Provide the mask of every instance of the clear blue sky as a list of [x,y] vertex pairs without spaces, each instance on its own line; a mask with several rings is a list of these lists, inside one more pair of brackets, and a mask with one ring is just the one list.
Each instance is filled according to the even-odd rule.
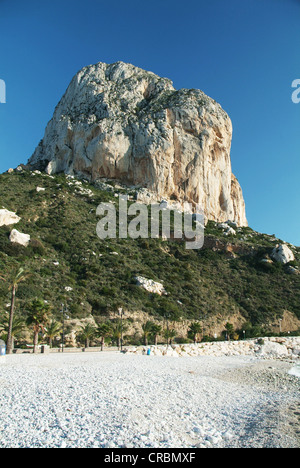
[[188,0],[184,2],[175,0],[153,0],[149,3],[133,0],[50,0],[0,0],[0,79],[5,80],[7,88],[7,104],[0,104],[0,172],[26,162],[43,136],[45,127],[52,116],[54,109],[75,73],[84,66],[101,61],[109,63],[122,60],[172,79],[176,88],[199,88],[219,102],[231,117],[234,129],[232,148],[232,167],[243,188],[250,226],[258,231],[273,234],[288,242],[300,245],[300,213],[299,209],[300,165],[300,105],[291,101],[293,79],[300,79],[300,0]]

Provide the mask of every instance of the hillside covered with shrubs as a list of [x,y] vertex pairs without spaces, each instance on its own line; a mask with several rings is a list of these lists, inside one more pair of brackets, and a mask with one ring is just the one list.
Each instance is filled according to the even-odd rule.
[[[97,218],[96,209],[101,202],[111,202],[118,205],[117,194],[127,192],[118,186],[108,190],[105,184],[96,186],[83,181],[79,182],[62,174],[54,176],[24,170],[0,175],[0,207],[16,213],[21,219],[17,225],[0,227],[0,316],[2,321],[7,319],[11,295],[11,276],[21,266],[28,274],[27,279],[18,285],[16,304],[16,318],[26,318],[29,303],[36,299],[41,299],[49,303],[54,319],[61,320],[61,303],[67,304],[70,318],[84,319],[92,315],[97,321],[106,320],[121,307],[129,314],[141,311],[153,319],[168,316],[171,321],[207,321],[207,335],[212,334],[218,324],[230,322],[232,317],[238,318],[239,323],[265,330],[277,330],[279,321],[286,313],[295,318],[294,331],[300,317],[300,249],[291,245],[296,260],[286,265],[270,260],[270,255],[276,245],[283,243],[273,236],[258,233],[249,228],[238,228],[235,235],[225,236],[216,223],[209,222],[205,230],[205,246],[199,250],[186,250],[184,241],[153,239],[99,239],[96,233]],[[135,282],[137,275],[163,284],[167,294],[162,296],[146,291]],[[31,240],[27,247],[13,243],[8,239],[13,228],[30,235]],[[111,181],[109,187],[117,184]]]

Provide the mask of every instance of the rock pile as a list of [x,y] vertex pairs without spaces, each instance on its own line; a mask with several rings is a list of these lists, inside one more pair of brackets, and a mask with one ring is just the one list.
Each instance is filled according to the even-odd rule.
[[136,354],[147,354],[149,348],[151,355],[158,356],[184,357],[193,356],[212,356],[216,357],[227,356],[254,356],[264,358],[279,359],[286,358],[295,360],[300,359],[300,337],[270,337],[272,338],[255,339],[240,341],[217,342],[194,344],[189,344],[166,346],[134,347],[125,349],[125,353]]

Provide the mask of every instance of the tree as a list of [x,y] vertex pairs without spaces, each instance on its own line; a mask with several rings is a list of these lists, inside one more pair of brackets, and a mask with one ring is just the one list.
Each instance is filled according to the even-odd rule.
[[197,336],[199,336],[202,332],[202,328],[200,323],[199,322],[195,322],[191,324],[189,330],[188,329],[188,334],[190,337],[191,335],[194,342],[195,345],[197,341]]
[[46,329],[46,336],[48,339],[50,348],[52,348],[52,343],[54,338],[60,334],[62,328],[61,324],[53,320],[52,320]]
[[[12,344],[11,349],[13,352],[14,346],[14,340],[19,337],[24,329],[24,323],[23,319],[19,318],[14,318],[12,327],[11,332],[11,342]],[[6,318],[1,320],[0,325],[0,330],[4,331],[5,337],[3,335],[3,337],[7,342],[8,327],[8,323],[6,319]]]
[[[9,318],[7,338],[7,354],[11,354],[13,347],[13,342],[12,333],[14,317],[15,307],[15,303],[16,295],[19,284],[27,279],[30,273],[25,272],[23,268],[19,268],[17,271],[15,270],[10,281],[11,295],[11,301]],[[5,278],[0,278],[3,279]]]
[[164,336],[167,340],[168,344],[172,345],[174,339],[177,335],[177,333],[175,329],[169,329],[167,328],[164,332]]
[[162,330],[162,326],[155,323],[153,323],[152,330],[151,334],[152,334],[154,338],[154,343],[156,347],[157,345],[158,339],[158,335],[161,334]]
[[178,304],[175,303],[168,298],[164,297],[159,297],[157,300],[158,306],[157,310],[160,316],[172,321],[179,321],[182,314],[182,310],[179,308]]
[[142,329],[144,334],[144,342],[145,346],[148,346],[148,338],[153,332],[153,325],[155,325],[153,321],[148,320],[145,324],[142,325]]
[[85,348],[88,348],[90,345],[90,341],[95,337],[96,331],[95,327],[94,326],[90,324],[85,324],[87,325],[83,326],[80,332],[80,338],[84,340],[85,346]]
[[225,327],[227,334],[228,339],[230,340],[231,336],[232,337],[234,333],[234,327],[231,323],[227,323],[225,326]]
[[26,322],[27,326],[33,326],[34,338],[34,345],[33,352],[36,353],[38,344],[38,335],[40,330],[44,333],[45,326],[49,319],[49,312],[50,306],[41,299],[34,299],[30,304],[28,308],[29,313]]
[[113,325],[112,329],[113,331],[113,339],[117,341],[117,344],[119,350],[121,345],[122,334],[128,329],[128,325],[123,321],[125,320],[118,319]]
[[99,324],[98,325],[96,332],[97,336],[101,338],[101,351],[105,350],[104,349],[105,339],[106,338],[110,336],[112,332],[112,328],[111,323],[107,321],[108,322],[103,322]]

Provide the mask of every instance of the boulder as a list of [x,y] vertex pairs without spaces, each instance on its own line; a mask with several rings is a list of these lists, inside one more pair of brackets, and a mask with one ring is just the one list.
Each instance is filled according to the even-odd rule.
[[18,223],[18,222],[22,219],[18,216],[13,212],[11,212],[5,209],[1,209],[0,212],[0,227],[3,226],[7,226]]
[[21,233],[15,229],[11,231],[10,238],[9,238],[12,243],[15,243],[23,246],[26,247],[29,245],[30,239],[30,235],[22,233]]
[[135,277],[136,284],[151,293],[157,294],[161,296],[162,295],[167,295],[167,293],[164,287],[161,283],[153,281],[153,280],[138,276],[139,277]]
[[289,355],[289,353],[287,348],[284,344],[276,343],[278,342],[266,341],[261,347],[258,352],[259,355],[266,356],[285,357]]
[[[166,345],[150,346],[152,356],[183,357],[212,356],[214,357],[227,356],[255,356],[260,359],[299,359],[300,351],[300,337],[272,337],[270,338],[264,338],[262,344],[255,339],[244,341],[211,342],[198,344],[192,344],[174,345],[167,347]],[[141,347],[132,347],[126,350],[127,353],[140,354],[147,354],[148,347],[143,346]]]
[[235,235],[236,235],[236,230],[228,223],[233,224],[237,224],[235,223],[228,222],[224,223],[221,223],[217,225],[218,229],[222,229],[224,232],[224,236]]
[[273,259],[277,262],[284,264],[286,264],[290,262],[296,260],[292,251],[286,244],[281,244],[283,245],[279,245],[274,248],[271,255]]
[[162,353],[163,356],[174,357],[179,357],[178,353],[173,349],[169,347],[169,348],[163,350]]
[[228,228],[225,232],[224,235],[227,236],[232,235],[236,235],[236,232],[232,227],[228,226]]
[[273,264],[273,261],[269,258],[264,258],[260,260],[260,263],[267,264]]

